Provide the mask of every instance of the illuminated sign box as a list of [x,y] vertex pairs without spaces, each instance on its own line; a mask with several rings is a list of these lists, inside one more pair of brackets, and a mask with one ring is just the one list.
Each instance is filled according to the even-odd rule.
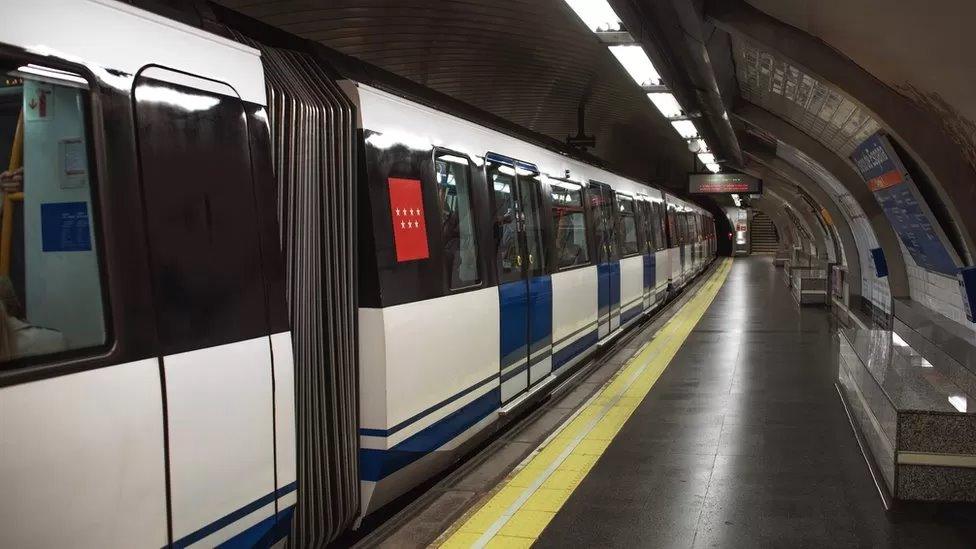
[[749,175],[738,173],[719,173],[715,174],[689,174],[689,193],[696,194],[762,194],[762,181],[758,178]]

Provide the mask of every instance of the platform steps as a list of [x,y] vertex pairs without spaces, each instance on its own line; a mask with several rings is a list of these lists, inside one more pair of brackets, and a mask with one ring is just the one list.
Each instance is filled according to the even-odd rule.
[[752,253],[775,253],[779,246],[779,240],[777,232],[771,219],[764,213],[756,210],[753,216],[750,234]]

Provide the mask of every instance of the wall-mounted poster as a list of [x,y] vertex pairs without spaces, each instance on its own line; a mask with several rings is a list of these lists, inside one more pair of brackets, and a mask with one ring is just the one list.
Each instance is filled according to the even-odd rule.
[[851,155],[852,160],[894,229],[916,263],[922,268],[955,277],[961,265],[960,259],[891,144],[887,136],[879,132],[866,139]]

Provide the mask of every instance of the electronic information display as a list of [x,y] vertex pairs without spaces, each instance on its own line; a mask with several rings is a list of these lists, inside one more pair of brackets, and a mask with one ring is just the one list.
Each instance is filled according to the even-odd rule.
[[762,181],[758,178],[743,173],[717,173],[715,174],[689,174],[689,193],[696,194],[762,194]]

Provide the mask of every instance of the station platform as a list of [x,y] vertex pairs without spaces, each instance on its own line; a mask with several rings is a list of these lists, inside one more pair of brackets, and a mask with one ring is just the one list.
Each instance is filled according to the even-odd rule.
[[910,504],[886,510],[836,390],[838,352],[829,311],[822,308],[801,308],[791,297],[769,255],[720,260],[659,329],[622,349],[619,369],[584,404],[570,414],[524,460],[474,504],[433,543],[443,547],[592,547],[973,547],[976,542],[976,516],[971,505]]

